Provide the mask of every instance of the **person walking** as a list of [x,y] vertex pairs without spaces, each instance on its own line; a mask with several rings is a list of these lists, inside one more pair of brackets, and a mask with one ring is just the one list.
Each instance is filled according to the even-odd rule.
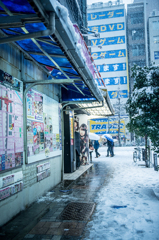
[[96,158],[99,158],[97,157],[101,155],[98,153],[99,144],[98,140],[95,140],[94,145],[95,152],[96,154]]
[[113,148],[112,143],[111,141],[107,139],[107,147],[108,145],[107,153],[106,157],[109,157],[109,153],[111,157],[113,157],[113,153],[112,149],[113,151],[112,146]]

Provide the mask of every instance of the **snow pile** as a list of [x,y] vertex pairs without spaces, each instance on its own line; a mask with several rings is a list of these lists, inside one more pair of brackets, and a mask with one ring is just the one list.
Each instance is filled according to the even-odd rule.
[[58,15],[62,21],[63,25],[65,25],[69,31],[75,43],[79,42],[78,41],[78,37],[77,33],[76,33],[73,25],[69,17],[69,14],[67,8],[66,8],[58,2],[56,0],[56,11]]
[[106,158],[106,148],[99,148],[99,152],[102,156],[96,160],[93,156],[93,162],[97,164],[102,161],[107,167],[106,182],[100,190],[96,198],[96,208],[86,228],[84,240],[93,239],[125,240],[155,240],[159,239],[159,216],[158,212],[159,206],[159,199],[157,195],[159,192],[159,172],[155,172],[153,168],[147,168],[143,166],[139,166],[138,164],[144,164],[142,161],[134,165],[133,158],[133,147],[123,147],[121,148],[115,148],[115,157],[111,158]]
[[45,195],[47,196],[43,196],[38,199],[37,202],[38,203],[49,201],[52,201],[56,198],[51,196],[53,193],[54,192],[49,192]]

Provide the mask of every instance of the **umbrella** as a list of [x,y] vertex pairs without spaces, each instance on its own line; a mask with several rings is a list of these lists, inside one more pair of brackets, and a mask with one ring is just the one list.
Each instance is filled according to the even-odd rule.
[[89,139],[94,140],[99,140],[100,138],[97,134],[89,132]]
[[109,134],[105,134],[101,136],[103,137],[101,138],[105,138],[110,141],[113,142],[113,139],[111,135]]

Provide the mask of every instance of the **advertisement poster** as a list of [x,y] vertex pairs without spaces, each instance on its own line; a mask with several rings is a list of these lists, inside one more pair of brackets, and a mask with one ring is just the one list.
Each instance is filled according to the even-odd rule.
[[30,119],[43,122],[43,98],[42,94],[35,91],[31,89],[28,91],[27,98],[27,118]]
[[58,102],[53,99],[52,99],[44,94],[38,92],[31,89],[30,89],[27,95],[27,139],[28,149],[27,153],[29,162],[32,162],[43,159],[53,156],[55,151],[60,150],[59,121],[59,106]]
[[[23,156],[23,83],[17,79],[14,78],[10,75],[0,70],[0,171],[2,171],[6,169],[10,169],[16,167],[15,160],[15,154],[20,152]],[[20,165],[23,164],[21,160]]]

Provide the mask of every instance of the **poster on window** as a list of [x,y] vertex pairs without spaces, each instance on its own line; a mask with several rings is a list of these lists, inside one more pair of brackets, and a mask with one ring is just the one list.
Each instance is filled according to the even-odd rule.
[[27,145],[28,151],[27,149],[28,161],[29,163],[41,160],[47,158],[45,157],[50,157],[58,155],[61,155],[60,147],[59,132],[59,106],[58,102],[45,95],[34,90],[30,89],[27,95]]
[[[16,153],[20,152],[23,157],[23,83],[17,79],[12,77],[12,76],[5,72],[1,70],[0,71],[0,171],[13,168],[17,166],[15,163],[15,157]],[[21,165],[23,161],[21,161],[19,165]]]

